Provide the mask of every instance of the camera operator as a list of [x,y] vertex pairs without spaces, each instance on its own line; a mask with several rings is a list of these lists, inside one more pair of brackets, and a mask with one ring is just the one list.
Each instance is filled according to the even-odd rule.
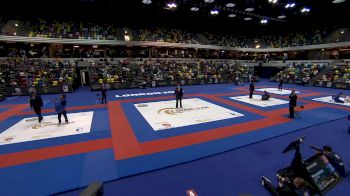
[[313,190],[309,183],[307,181],[300,177],[295,177],[292,181],[287,177],[283,177],[279,176],[278,179],[278,187],[275,188],[272,184],[270,180],[263,176],[261,177],[262,181],[262,185],[274,196],[309,196],[313,195]]
[[341,177],[345,177],[346,175],[346,173],[343,161],[341,157],[341,156],[334,152],[330,146],[323,146],[323,150],[319,149],[315,147],[310,147],[315,150],[316,150],[317,153],[321,153],[326,156],[330,163],[338,173]]

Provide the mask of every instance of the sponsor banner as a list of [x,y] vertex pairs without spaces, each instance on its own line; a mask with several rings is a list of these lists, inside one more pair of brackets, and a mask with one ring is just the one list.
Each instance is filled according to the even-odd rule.
[[[291,92],[291,90],[288,90],[284,89],[281,91],[278,90],[278,88],[258,88],[260,89],[256,89],[254,90],[263,92],[266,91],[273,94],[284,95],[289,95]],[[299,91],[295,91],[296,93],[300,93]]]
[[190,99],[183,99],[182,102],[183,108],[175,108],[175,100],[167,101],[140,103],[134,105],[144,118],[150,125],[154,129],[152,130],[156,131],[192,125],[210,122],[227,119],[235,118],[245,116],[239,113],[214,104],[203,100],[198,98],[192,98]]
[[343,83],[336,83],[334,84],[335,88],[347,89],[345,88],[347,88],[347,84]]
[[[323,97],[312,99],[312,100],[320,102],[335,104],[340,105],[346,106],[350,106],[350,102],[340,103],[335,102],[332,98],[332,96],[325,96],[327,97]],[[345,101],[345,98],[341,97],[340,96],[340,100]]]
[[268,100],[261,100],[262,95],[253,95],[253,97],[251,100],[247,94],[246,96],[242,96],[232,97],[229,98],[235,100],[250,104],[255,105],[261,107],[269,107],[279,105],[287,104],[289,103],[288,101],[279,99],[271,98]]
[[[68,113],[69,124],[63,123],[59,125],[57,115],[44,116],[43,122],[39,123],[37,117],[25,118],[20,121],[0,134],[0,145],[4,145],[18,143],[51,138],[67,136],[88,133],[90,132],[93,115],[93,111],[88,112],[74,113]],[[62,116],[62,120],[64,123],[64,119]]]
[[53,86],[47,87],[49,86],[37,87],[39,86],[33,87],[6,87],[6,91],[8,96],[23,95],[29,95],[31,91],[32,92],[36,92],[38,94],[59,94],[67,92],[73,92],[72,86],[68,84],[64,84],[64,85],[57,86]]
[[[187,80],[179,80],[181,81],[173,80],[161,80],[151,81],[146,84],[146,86],[156,87],[173,86],[177,85],[178,82],[182,85],[194,85],[207,84],[211,84],[216,83],[214,84],[227,83],[232,83],[232,81],[228,79],[189,79]],[[140,84],[141,83],[131,82],[124,82],[120,83],[110,83],[110,89],[123,89],[138,88]],[[91,86],[91,90],[99,90],[101,89],[101,85],[99,84],[92,84]]]
[[174,91],[163,91],[161,92],[153,92],[141,93],[127,94],[119,95],[115,95],[116,98],[134,97],[145,96],[162,95],[169,94],[174,94]]

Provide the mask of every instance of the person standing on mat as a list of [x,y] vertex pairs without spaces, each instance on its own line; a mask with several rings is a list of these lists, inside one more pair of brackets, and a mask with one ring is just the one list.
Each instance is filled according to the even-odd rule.
[[59,99],[56,100],[55,105],[55,111],[57,112],[59,124],[61,124],[61,116],[63,115],[65,119],[65,122],[68,123],[68,120],[66,112],[66,103],[67,105],[66,97],[65,95],[61,95]]
[[297,96],[295,92],[295,90],[292,90],[290,95],[289,96],[290,101],[289,102],[289,116],[290,118],[294,118],[294,108],[296,107],[297,103]]
[[30,106],[32,110],[33,108],[35,112],[38,117],[39,124],[43,119],[43,117],[41,113],[41,107],[43,106],[43,102],[41,96],[37,95],[36,92],[31,92],[30,102]]
[[176,98],[176,108],[178,108],[178,103],[180,103],[180,108],[182,108],[182,104],[183,90],[181,87],[179,83],[178,83],[174,93],[174,95]]
[[255,89],[255,85],[253,81],[250,83],[249,94],[249,98],[252,99],[253,97],[253,93]]
[[107,103],[107,90],[105,84],[102,84],[101,95],[102,93],[102,102],[100,103]]
[[279,83],[278,87],[278,91],[282,91],[283,79],[283,77],[281,77]]

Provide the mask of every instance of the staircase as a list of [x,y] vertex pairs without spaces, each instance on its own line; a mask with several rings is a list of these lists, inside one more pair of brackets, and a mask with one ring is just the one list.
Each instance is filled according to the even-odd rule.
[[205,36],[201,34],[197,34],[197,38],[196,36],[198,42],[201,44],[208,45],[210,44],[210,42]]
[[6,95],[6,91],[5,86],[4,84],[0,84],[0,101],[6,100],[5,99]]

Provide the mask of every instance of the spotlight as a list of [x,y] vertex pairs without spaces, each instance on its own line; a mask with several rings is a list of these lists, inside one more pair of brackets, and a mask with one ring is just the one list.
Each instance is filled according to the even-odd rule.
[[261,20],[261,24],[266,24],[268,21],[269,20],[263,19]]
[[277,3],[277,0],[268,0],[268,2],[273,4]]
[[217,10],[211,10],[210,13],[212,15],[218,15],[219,13],[219,11]]
[[18,27],[18,24],[16,22],[15,27]]
[[228,17],[232,18],[236,17],[236,14],[229,14]]
[[244,20],[249,21],[253,18],[247,17],[245,18],[244,19]]
[[344,31],[339,32],[342,34],[344,34]]
[[205,3],[213,3],[215,1],[213,0],[204,0]]
[[294,3],[287,3],[285,6],[286,9],[295,7],[296,4]]
[[168,3],[167,5],[169,9],[172,9],[177,7],[178,6],[174,3]]
[[196,12],[194,11],[197,11],[200,9],[198,7],[193,7],[189,10]]
[[150,0],[142,0],[143,5],[144,4],[148,4],[147,5],[152,3],[152,1]]
[[336,4],[341,3],[347,1],[345,0],[333,0],[332,3]]
[[228,3],[227,2],[226,7],[230,7],[229,8],[236,6],[235,5],[234,3]]
[[305,7],[301,9],[301,12],[304,13],[310,12],[310,9]]

